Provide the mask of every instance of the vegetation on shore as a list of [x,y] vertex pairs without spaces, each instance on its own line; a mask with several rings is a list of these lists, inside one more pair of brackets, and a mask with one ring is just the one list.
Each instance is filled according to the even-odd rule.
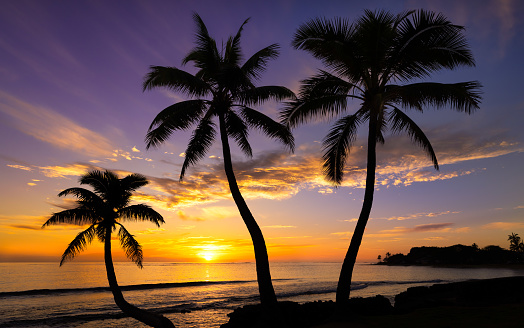
[[400,253],[392,255],[388,252],[383,258],[379,255],[377,264],[382,265],[479,265],[503,265],[524,264],[524,245],[520,240],[518,234],[513,233],[509,236],[510,246],[509,250],[495,245],[490,245],[480,249],[476,243],[470,246],[460,244],[444,247],[413,247],[407,255]]

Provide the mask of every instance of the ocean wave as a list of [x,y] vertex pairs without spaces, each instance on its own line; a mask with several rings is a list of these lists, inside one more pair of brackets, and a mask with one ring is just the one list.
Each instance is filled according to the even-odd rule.
[[[172,288],[205,286],[231,284],[244,284],[256,282],[255,280],[240,280],[236,281],[200,281],[188,282],[166,283],[147,284],[129,285],[119,286],[122,291],[144,290],[153,289]],[[110,291],[110,287],[88,287],[84,288],[71,288],[49,289],[37,289],[20,291],[0,292],[0,298],[5,297],[21,296],[44,295],[49,295],[69,293],[82,293],[103,292]]]

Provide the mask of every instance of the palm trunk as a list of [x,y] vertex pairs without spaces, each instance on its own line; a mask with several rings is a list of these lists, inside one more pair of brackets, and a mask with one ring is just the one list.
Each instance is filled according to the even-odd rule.
[[367,167],[365,191],[364,199],[360,215],[356,226],[347,252],[343,263],[339,278],[336,294],[336,303],[340,310],[349,301],[352,275],[358,252],[371,211],[373,201],[376,165],[376,149],[377,121],[372,114],[369,123],[368,147],[367,156]]
[[165,317],[159,314],[154,314],[138,308],[125,300],[121,291],[118,285],[111,254],[111,229],[108,228],[105,236],[104,251],[104,256],[108,281],[112,293],[116,304],[125,314],[144,323],[149,326],[157,328],[175,327],[171,321]]
[[232,163],[230,150],[224,117],[223,115],[219,115],[219,123],[222,146],[223,150],[224,166],[230,189],[232,196],[251,237],[254,249],[256,268],[261,304],[264,306],[272,307],[277,304],[277,300],[272,283],[268,257],[265,241],[261,230],[254,218],[240,192],[234,173]]

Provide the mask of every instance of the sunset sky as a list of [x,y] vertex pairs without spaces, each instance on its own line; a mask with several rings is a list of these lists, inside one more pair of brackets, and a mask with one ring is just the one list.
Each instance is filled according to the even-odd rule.
[[[246,18],[251,17],[243,32],[242,47],[246,57],[275,42],[282,46],[279,58],[271,62],[258,85],[283,85],[297,92],[300,81],[324,66],[308,54],[291,48],[290,42],[297,27],[311,18],[340,16],[355,19],[366,9],[385,9],[397,13],[403,10],[424,8],[444,13],[454,24],[463,25],[478,66],[435,74],[431,80],[441,82],[481,81],[484,96],[480,110],[470,116],[447,109],[408,113],[425,131],[433,145],[442,168],[436,172],[424,154],[404,135],[387,135],[385,144],[378,147],[378,163],[375,201],[358,260],[375,260],[379,254],[406,252],[413,246],[446,246],[460,243],[509,247],[507,235],[514,231],[524,237],[524,63],[524,2],[518,0],[422,1],[311,1],[307,0],[231,1],[137,1],[127,0],[97,1],[3,0],[0,20],[0,261],[58,261],[65,248],[81,229],[75,226],[40,227],[52,213],[69,206],[72,199],[56,197],[62,189],[79,186],[78,177],[90,169],[113,170],[122,176],[134,172],[145,175],[152,183],[138,191],[135,201],[149,204],[164,216],[166,224],[158,228],[151,224],[127,223],[127,227],[143,245],[145,261],[229,262],[254,260],[249,235],[230,196],[222,166],[220,145],[216,142],[205,159],[189,170],[183,183],[177,181],[191,131],[175,133],[161,148],[145,150],[144,137],[151,122],[158,112],[184,96],[165,90],[142,91],[142,81],[150,65],[174,66],[194,72],[192,66],[181,66],[182,57],[193,47],[195,27],[191,14],[197,11],[218,43],[235,33]],[[233,147],[234,167],[243,193],[264,234],[271,261],[342,261],[361,207],[365,168],[365,130],[359,130],[359,139],[349,159],[344,185],[335,189],[322,178],[320,166],[321,143],[332,121],[307,124],[295,130],[296,148],[294,155],[254,130],[249,136],[255,155],[250,160]],[[102,245],[96,239],[76,261],[102,261]],[[269,103],[259,109],[276,120],[281,104]],[[123,252],[115,252],[115,260],[124,260]]]

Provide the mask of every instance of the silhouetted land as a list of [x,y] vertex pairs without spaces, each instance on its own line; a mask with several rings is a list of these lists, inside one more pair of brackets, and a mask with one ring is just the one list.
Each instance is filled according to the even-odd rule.
[[395,303],[393,307],[387,298],[379,295],[369,298],[352,298],[345,312],[335,314],[335,302],[313,302],[302,304],[291,302],[280,302],[279,316],[273,312],[269,313],[257,305],[244,306],[231,313],[229,322],[221,326],[225,328],[248,327],[283,327],[296,328],[314,327],[318,328],[365,327],[426,327],[497,327],[512,324],[519,327],[522,323],[521,315],[524,310],[524,276],[481,280],[472,280],[458,283],[438,284],[426,287],[413,287],[395,297]]
[[501,265],[523,265],[521,253],[504,249],[498,246],[488,246],[481,249],[475,246],[467,246],[459,244],[446,247],[413,247],[407,255],[401,253],[385,257],[382,261],[376,264],[383,265],[423,265],[446,266]]

